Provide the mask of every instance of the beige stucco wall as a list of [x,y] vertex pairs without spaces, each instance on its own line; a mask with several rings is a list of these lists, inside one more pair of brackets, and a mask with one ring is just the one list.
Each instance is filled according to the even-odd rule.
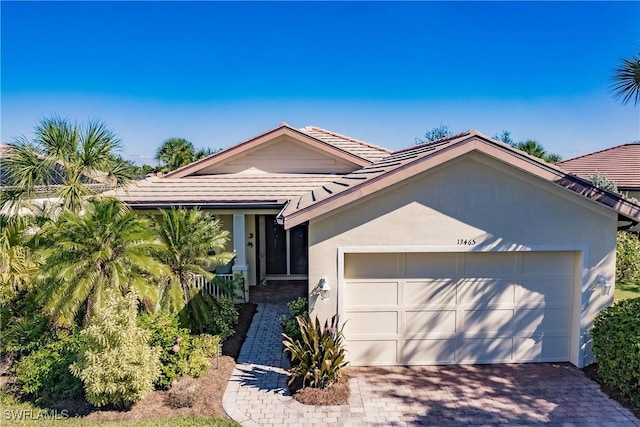
[[[477,244],[471,247],[461,246],[459,250],[507,250],[569,248],[582,250],[585,266],[575,265],[578,272],[574,299],[576,306],[574,317],[573,363],[580,365],[591,360],[587,335],[596,313],[612,302],[612,294],[603,297],[598,289],[590,289],[600,273],[613,280],[615,272],[616,213],[542,180],[514,170],[483,155],[472,153],[373,195],[309,222],[309,289],[313,289],[321,277],[326,277],[333,288],[329,301],[317,301],[310,296],[311,313],[325,319],[338,311],[338,248],[376,246],[416,246],[454,250],[458,239],[475,239]],[[586,351],[586,356],[579,350],[583,345]]]

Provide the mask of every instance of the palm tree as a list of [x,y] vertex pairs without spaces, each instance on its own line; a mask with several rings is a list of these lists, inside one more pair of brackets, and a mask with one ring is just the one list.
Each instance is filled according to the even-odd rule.
[[162,303],[164,307],[175,313],[179,312],[187,306],[187,312],[183,314],[183,318],[188,318],[193,330],[201,330],[207,323],[212,312],[209,306],[215,303],[210,297],[194,287],[194,275],[201,275],[209,281],[215,276],[207,269],[228,263],[233,259],[233,254],[229,252],[224,252],[225,245],[229,238],[229,232],[222,229],[220,221],[215,219],[210,215],[196,209],[173,208],[169,210],[161,210],[162,215],[156,224],[156,229],[165,247],[158,257],[170,268],[172,274],[171,279],[166,282]]
[[170,270],[152,255],[157,251],[164,250],[165,246],[159,241],[150,221],[131,211],[117,200],[108,198],[99,198],[87,203],[82,214],[64,211],[56,221],[46,224],[42,231],[42,239],[45,247],[40,251],[44,260],[39,277],[43,284],[41,297],[45,310],[58,324],[69,325],[76,319],[77,315],[84,312],[87,322],[104,304],[107,289],[111,289],[121,297],[134,290],[147,305],[155,305],[158,295],[156,283],[171,274]]
[[171,171],[187,165],[195,160],[195,149],[192,143],[182,138],[170,138],[165,140],[157,150],[155,158],[160,163],[160,167],[163,172]]
[[33,253],[29,244],[31,237],[29,233],[30,228],[34,225],[33,218],[26,216],[8,216],[0,213],[0,304],[2,305],[14,296],[17,291],[24,289],[29,282],[32,275],[37,271],[38,263]]
[[560,162],[561,158],[558,154],[548,153],[544,147],[541,144],[534,140],[529,140],[525,141],[521,141],[512,145],[516,149],[523,151],[530,155],[540,158],[549,163],[555,163]]
[[614,70],[614,74],[612,78],[613,82],[611,87],[615,94],[616,100],[621,100],[622,104],[626,104],[630,101],[633,100],[634,105],[637,105],[640,100],[640,54],[637,56],[632,56],[631,59],[622,59],[618,67]]
[[85,125],[79,125],[58,117],[44,119],[36,126],[34,139],[30,140],[25,137],[18,138],[10,145],[10,156],[2,162],[8,173],[10,186],[2,195],[3,206],[34,198],[36,190],[43,189],[53,191],[61,199],[63,207],[76,212],[80,210],[83,200],[88,196],[96,194],[101,190],[95,186],[122,186],[132,178],[130,171],[123,159],[117,156],[120,145],[119,138],[102,123],[93,120]]

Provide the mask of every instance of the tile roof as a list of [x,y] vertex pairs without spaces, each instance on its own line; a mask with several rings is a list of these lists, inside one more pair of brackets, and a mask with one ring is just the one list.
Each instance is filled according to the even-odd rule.
[[605,176],[609,180],[615,182],[620,189],[640,189],[640,142],[635,142],[614,147],[570,159],[557,163],[558,166],[566,171],[588,179],[597,172]]
[[231,205],[235,204],[246,205],[254,204],[259,205],[269,203],[280,206],[314,188],[329,184],[336,179],[336,175],[310,174],[241,173],[214,175],[192,176],[180,178],[153,177],[132,183],[125,190],[119,190],[108,193],[131,205],[155,205],[176,204],[211,205]]
[[278,216],[287,229],[314,217],[399,182],[423,171],[474,150],[486,151],[500,160],[531,173],[614,209],[625,216],[640,220],[640,206],[618,195],[595,187],[587,180],[570,175],[556,166],[486,136],[477,131],[468,131],[434,141],[397,151],[377,162],[318,187],[292,200]]
[[353,154],[370,161],[375,162],[391,154],[391,150],[378,146],[350,137],[331,131],[314,126],[308,126],[298,129],[299,131],[333,146]]

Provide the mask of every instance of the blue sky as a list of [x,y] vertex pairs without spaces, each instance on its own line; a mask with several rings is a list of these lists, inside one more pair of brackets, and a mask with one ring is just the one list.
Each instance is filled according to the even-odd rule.
[[251,137],[284,122],[297,127],[313,124],[393,149],[410,145],[427,130],[445,123],[454,131],[477,129],[491,136],[508,129],[515,140],[534,139],[565,158],[640,139],[640,108],[615,102],[609,90],[611,74],[620,59],[640,52],[640,2],[150,2],[1,2],[1,139],[5,143],[22,134],[29,136],[38,120],[55,114],[82,122],[95,118],[105,122],[121,137],[126,158],[149,162],[163,139],[176,136],[186,138],[199,147],[223,148]]

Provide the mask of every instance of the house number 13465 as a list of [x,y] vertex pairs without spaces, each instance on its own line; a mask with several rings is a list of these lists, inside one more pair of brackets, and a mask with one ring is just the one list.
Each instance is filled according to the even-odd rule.
[[468,246],[477,244],[475,239],[457,239],[457,245],[468,245]]

